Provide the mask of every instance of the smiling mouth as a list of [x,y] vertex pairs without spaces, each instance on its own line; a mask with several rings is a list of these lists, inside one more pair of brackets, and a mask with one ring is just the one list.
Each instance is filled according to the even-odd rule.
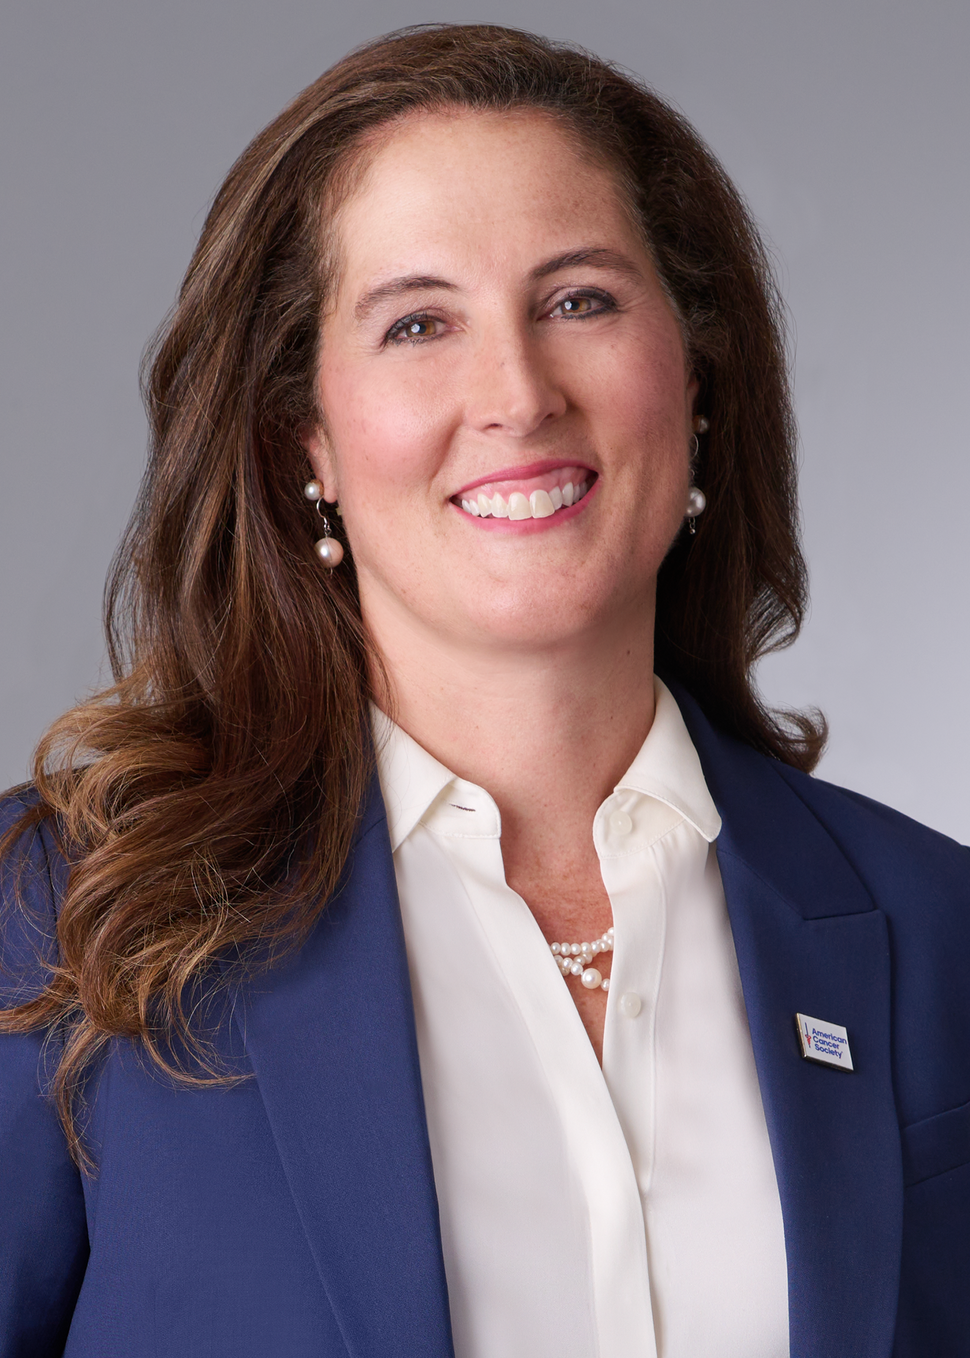
[[549,518],[576,504],[587,495],[597,476],[586,467],[566,466],[539,475],[506,479],[480,484],[454,497],[452,501],[467,514],[476,518],[504,518],[512,521]]

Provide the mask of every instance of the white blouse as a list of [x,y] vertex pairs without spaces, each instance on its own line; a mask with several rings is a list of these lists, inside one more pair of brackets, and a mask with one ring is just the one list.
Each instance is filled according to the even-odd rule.
[[655,721],[631,768],[596,813],[592,834],[613,912],[615,939],[601,1070],[565,981],[526,903],[505,884],[499,811],[487,791],[454,776],[381,713],[374,713],[380,771],[405,932],[457,1358],[788,1358],[787,1266],[781,1211],[714,842],[721,824],[676,702],[658,679]]

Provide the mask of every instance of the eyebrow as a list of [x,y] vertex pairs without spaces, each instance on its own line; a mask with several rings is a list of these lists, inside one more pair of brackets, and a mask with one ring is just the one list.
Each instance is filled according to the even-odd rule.
[[[582,266],[616,270],[638,279],[642,278],[642,270],[631,260],[619,252],[606,248],[588,247],[562,253],[537,266],[529,276],[531,282],[536,282],[568,268]],[[361,323],[383,302],[415,292],[435,290],[457,292],[457,285],[440,277],[416,274],[397,277],[371,288],[362,295],[355,306],[355,319]]]
[[457,290],[456,285],[438,277],[425,275],[406,275],[388,281],[365,292],[358,301],[355,307],[355,318],[359,321],[366,319],[369,314],[383,302],[415,291],[444,290],[453,291]]
[[538,281],[561,270],[582,265],[618,271],[639,279],[643,276],[642,270],[628,257],[616,251],[606,248],[585,247],[556,256],[534,269],[530,277],[532,281]]

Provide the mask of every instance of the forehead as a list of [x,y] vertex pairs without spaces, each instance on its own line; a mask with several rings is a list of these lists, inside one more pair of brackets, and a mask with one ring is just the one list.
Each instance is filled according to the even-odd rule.
[[451,253],[480,263],[561,250],[593,241],[636,249],[641,243],[612,167],[573,131],[552,115],[535,110],[489,111],[450,109],[413,114],[385,129],[366,147],[350,186],[332,219],[341,275],[415,266],[402,255]]

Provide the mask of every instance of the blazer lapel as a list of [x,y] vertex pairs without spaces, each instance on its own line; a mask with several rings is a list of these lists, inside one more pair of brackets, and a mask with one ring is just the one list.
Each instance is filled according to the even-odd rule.
[[407,961],[383,805],[376,777],[343,888],[330,902],[305,945],[283,964],[258,978],[237,997],[235,1011],[296,1206],[335,1317],[352,1358],[451,1358],[453,1351],[436,1200],[423,1103]]
[[[676,694],[724,824],[716,848],[729,911],[783,1211],[789,1279],[791,1358],[888,1358],[893,1342],[902,1238],[902,1177],[900,1141],[890,1068],[890,957],[886,921],[846,858],[774,763],[712,729],[690,696],[677,685]],[[849,1073],[801,1058],[794,1017],[797,1012],[846,1027],[855,1069]]]

